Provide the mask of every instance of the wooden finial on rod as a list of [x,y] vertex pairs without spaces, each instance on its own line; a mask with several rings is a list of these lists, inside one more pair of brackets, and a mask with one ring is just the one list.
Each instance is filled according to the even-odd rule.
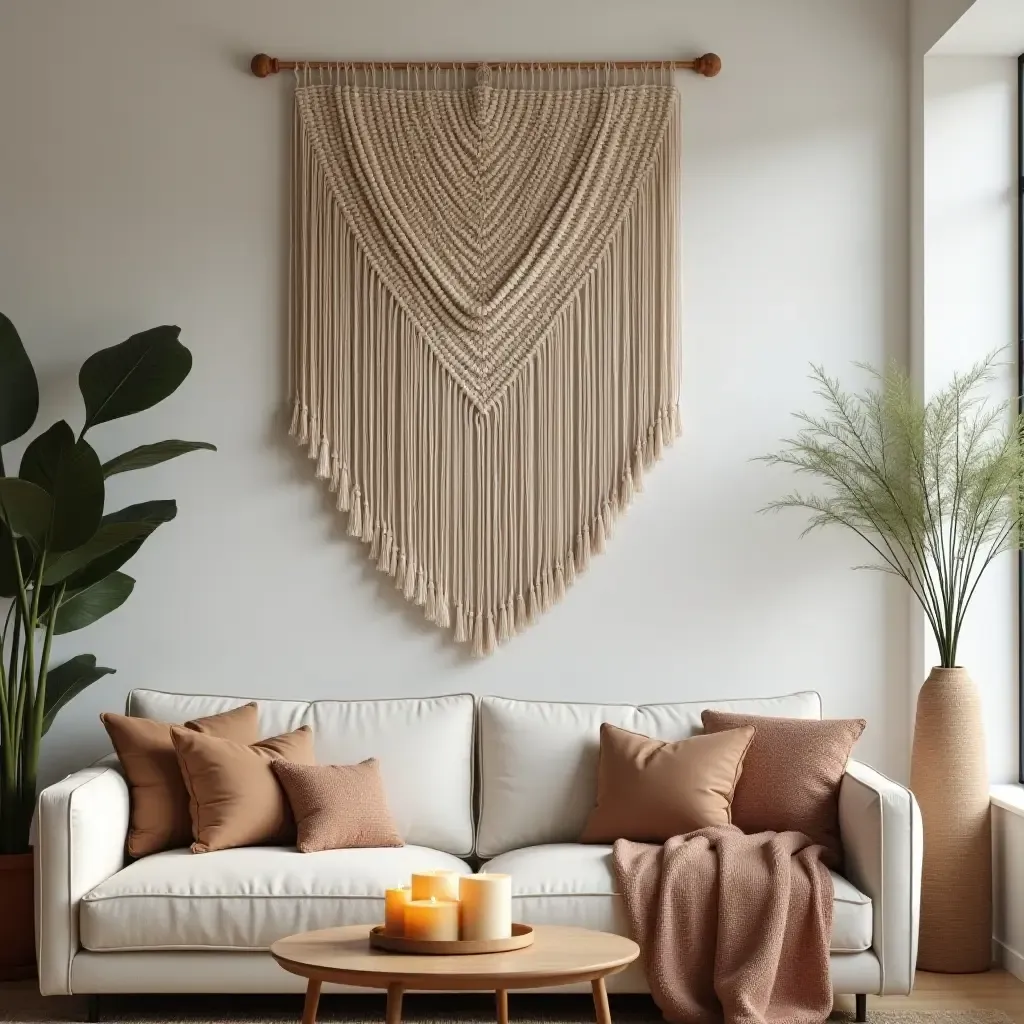
[[[321,61],[301,61],[283,60],[262,53],[254,55],[250,63],[252,75],[262,78],[295,68],[326,69],[336,68],[340,64],[351,70],[362,71],[384,66],[391,70],[420,69],[426,67],[444,70],[477,68],[481,62],[395,61],[369,62]],[[538,66],[569,70],[615,69],[620,70],[635,70],[669,68],[673,70],[692,70],[707,78],[715,77],[721,71],[722,61],[717,54],[707,53],[693,60],[651,61],[602,61],[580,62],[576,61],[556,62],[530,60],[526,61],[495,61],[494,66],[500,67],[506,65]]]
[[276,74],[279,70],[277,59],[271,57],[264,53],[254,55],[250,63],[250,68],[254,76],[264,78],[272,74]]
[[698,73],[708,78],[717,76],[721,70],[722,63],[721,59],[717,54],[711,53],[707,53],[693,61],[693,69]]

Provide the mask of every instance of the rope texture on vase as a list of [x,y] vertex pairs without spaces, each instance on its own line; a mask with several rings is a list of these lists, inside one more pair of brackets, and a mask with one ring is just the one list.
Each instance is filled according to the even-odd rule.
[[324,82],[298,73],[294,143],[290,322],[294,407],[291,428],[348,516],[348,533],[368,545],[370,558],[429,619],[482,656],[515,635],[558,600],[604,544],[615,520],[641,488],[643,474],[678,434],[678,229],[679,151],[678,97],[669,73],[655,69],[639,77],[518,67],[482,68],[474,75],[420,71],[375,74],[362,81],[342,66]]

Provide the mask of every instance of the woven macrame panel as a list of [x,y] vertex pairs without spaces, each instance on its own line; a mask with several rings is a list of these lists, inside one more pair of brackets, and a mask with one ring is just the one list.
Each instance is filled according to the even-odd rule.
[[678,434],[678,94],[669,81],[591,82],[552,73],[484,70],[476,76],[411,76],[399,84],[301,82],[296,92],[292,217],[291,334],[294,398],[293,432],[348,515],[348,532],[369,546],[369,557],[428,618],[482,655],[513,636],[557,600],[603,546],[614,522],[640,488],[643,474]]

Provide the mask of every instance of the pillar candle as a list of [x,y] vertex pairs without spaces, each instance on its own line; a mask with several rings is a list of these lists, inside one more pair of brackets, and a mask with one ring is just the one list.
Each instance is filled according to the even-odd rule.
[[404,932],[404,925],[405,909],[411,898],[411,891],[409,886],[385,889],[385,934],[393,936],[402,936]]
[[410,939],[429,940],[457,940],[459,936],[459,904],[455,901],[431,899],[425,900],[412,900],[405,907],[404,919],[405,937]]
[[466,940],[475,940],[509,938],[512,933],[512,899],[511,876],[507,874],[483,873],[461,876],[459,882],[459,895],[462,911],[461,939]]
[[412,901],[424,901],[433,898],[439,901],[457,901],[459,897],[459,874],[453,871],[442,870],[412,874],[411,897]]

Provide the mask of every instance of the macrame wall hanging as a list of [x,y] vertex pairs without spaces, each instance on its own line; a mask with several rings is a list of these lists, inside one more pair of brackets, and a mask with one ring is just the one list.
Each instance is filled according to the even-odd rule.
[[294,406],[291,428],[347,516],[348,534],[362,541],[379,570],[434,623],[482,655],[514,636],[558,600],[605,545],[616,519],[640,491],[644,474],[678,434],[678,207],[680,191],[678,97],[669,68],[581,70],[517,65],[466,68],[359,69],[344,65],[296,68],[291,263],[291,342]]

